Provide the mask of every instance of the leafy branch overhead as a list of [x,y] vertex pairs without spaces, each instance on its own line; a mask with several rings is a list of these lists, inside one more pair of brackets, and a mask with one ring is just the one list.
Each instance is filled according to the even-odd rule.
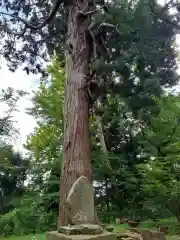
[[15,12],[12,14],[5,12],[0,12],[1,15],[3,15],[11,17],[16,19],[24,24],[24,31],[23,29],[22,33],[13,33],[19,35],[19,38],[22,34],[23,36],[28,28],[33,30],[37,30],[42,28],[51,22],[51,21],[56,14],[60,6],[64,1],[65,0],[56,0],[56,2],[55,2],[49,15],[50,16],[45,17],[45,21],[44,19],[43,22],[38,24],[39,25],[33,25],[33,23],[29,22],[26,20],[18,16],[18,12]]
[[[66,46],[65,41],[67,29],[66,23],[68,6],[72,2],[60,0],[54,1],[52,5],[47,1],[34,1],[33,5],[26,1],[15,1],[4,1],[1,5],[1,21],[0,23],[2,36],[4,40],[1,45],[1,52],[8,62],[10,68],[13,72],[20,64],[27,65],[23,68],[28,72],[31,71],[35,73],[38,72],[43,72],[42,65],[43,61],[48,59],[50,54],[51,56],[55,51],[62,60]],[[115,1],[104,3],[104,1],[89,1],[87,4],[87,9],[79,9],[79,13],[83,13],[84,17],[91,17],[91,24],[89,27],[92,40],[92,48],[94,49],[95,57],[102,58],[106,61],[112,62],[115,69],[118,51],[114,51],[114,47],[112,46],[113,38],[116,37],[119,42],[119,48],[125,44],[124,40],[124,35],[128,35],[129,40],[136,44],[139,37],[139,29],[132,24],[131,28],[125,32],[125,29],[128,29],[133,20],[135,12],[141,11],[140,5],[145,5],[140,1],[135,5],[127,1]],[[178,11],[178,2],[174,1],[169,1],[164,7],[160,7],[155,1],[151,1],[150,15],[154,15],[149,18],[162,19],[171,25],[177,24],[177,27],[172,26],[178,31],[178,14],[170,17],[167,14],[167,10],[175,7]],[[151,35],[149,40],[148,35],[145,41],[155,40]],[[122,13],[122,18],[120,19],[119,11]],[[17,40],[21,42],[21,44],[17,44]],[[93,15],[97,12],[97,15]]]

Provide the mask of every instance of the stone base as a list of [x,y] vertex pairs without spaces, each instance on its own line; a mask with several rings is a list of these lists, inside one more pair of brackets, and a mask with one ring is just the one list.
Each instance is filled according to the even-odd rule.
[[112,233],[105,231],[103,233],[94,235],[67,235],[60,233],[57,231],[50,231],[52,232],[47,232],[46,234],[46,238],[44,239],[49,240],[117,240],[117,235],[114,233]]
[[92,224],[82,224],[80,225],[63,226],[60,226],[58,232],[66,235],[90,235],[101,234],[103,232],[103,228],[101,226]]

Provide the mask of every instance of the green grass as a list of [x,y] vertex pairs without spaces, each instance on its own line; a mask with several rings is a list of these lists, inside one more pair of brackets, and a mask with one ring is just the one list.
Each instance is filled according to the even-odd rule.
[[[169,234],[170,235],[166,236],[167,240],[180,240],[180,234],[179,236],[175,235],[177,224],[177,222],[175,218],[169,218],[167,219],[163,219],[159,221],[160,225],[163,226],[168,226],[169,230]],[[143,222],[139,224],[138,229],[141,230],[146,229],[157,230],[156,225],[153,221],[149,220],[144,222]],[[130,227],[129,226],[128,224],[111,224],[110,227],[113,227],[115,232],[123,232]]]
[[[1,237],[0,236],[0,240],[32,240],[34,235],[27,235],[25,236],[20,236],[22,237],[18,236],[14,236],[5,238]],[[37,234],[35,235],[36,239],[37,240],[44,240],[45,238],[44,239],[44,234]]]
[[[169,227],[169,231],[170,233],[168,237],[167,235],[167,240],[180,240],[180,234],[179,236],[175,235],[177,225],[177,221],[173,218],[167,218],[169,219],[164,219],[160,220],[160,225],[164,226],[168,226]],[[152,229],[156,230],[156,226],[154,222],[150,220],[143,222],[139,224],[138,228],[141,230],[146,229]],[[31,240],[33,239],[33,235],[29,235],[25,236],[14,236],[6,238],[0,237],[0,240]],[[115,232],[123,232],[127,229],[129,228],[128,224],[110,224],[112,225],[107,225],[113,227]],[[36,240],[43,240],[45,239],[45,235],[43,234],[35,234]]]
[[[33,235],[26,235],[28,236],[16,237],[2,238],[0,238],[0,240],[32,240]],[[180,236],[167,236],[167,240],[180,240]],[[44,240],[44,234],[39,234],[35,236],[36,238],[36,240]]]
[[174,236],[176,235],[172,236],[168,236],[167,239],[168,240],[180,240],[180,236]]
[[[32,237],[34,236],[30,235],[28,236],[16,237],[4,238],[0,238],[0,240],[32,240]],[[180,240],[180,236],[167,236],[167,240]],[[36,235],[36,240],[44,240],[44,234],[40,234],[42,235]]]
[[[169,230],[171,233],[175,232],[175,227],[177,226],[177,222],[175,218],[172,217],[172,218],[165,219],[159,220],[159,225],[164,226],[168,226]],[[142,230],[145,229],[152,229],[156,230],[156,223],[151,220],[146,220],[148,221],[145,221],[139,224],[138,229]],[[126,229],[130,227],[129,226],[128,224],[111,224],[108,226],[113,227],[114,227],[115,232],[122,232],[126,230]]]

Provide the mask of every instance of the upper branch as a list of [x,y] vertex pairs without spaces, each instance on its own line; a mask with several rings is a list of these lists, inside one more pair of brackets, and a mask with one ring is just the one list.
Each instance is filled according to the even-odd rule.
[[[175,0],[170,0],[164,5],[165,6],[161,8],[163,9],[157,11],[157,9],[156,9],[152,6],[151,8],[152,12],[154,15],[155,16],[158,18],[158,17],[162,17],[161,16],[164,12],[168,10],[172,7],[178,7],[180,5],[179,3],[174,1]],[[178,34],[180,30],[180,26],[177,21],[171,20],[167,17],[164,16],[165,20],[167,23],[168,24],[174,27],[178,32]]]
[[37,30],[42,28],[49,23],[50,23],[53,18],[57,12],[60,6],[65,0],[56,0],[55,4],[53,6],[49,15],[43,22],[37,25],[34,25],[24,19],[20,17],[9,13],[1,12],[0,13],[0,14],[4,15],[9,16],[16,19],[20,21],[25,25],[25,29],[23,31],[24,34],[27,28],[28,30],[28,28],[33,30]]
[[164,11],[168,10],[169,6],[173,4],[174,0],[169,0],[164,6],[162,10],[163,11]]

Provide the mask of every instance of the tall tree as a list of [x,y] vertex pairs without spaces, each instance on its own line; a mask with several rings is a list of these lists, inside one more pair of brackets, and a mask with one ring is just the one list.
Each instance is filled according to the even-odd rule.
[[[64,153],[63,172],[61,182],[61,223],[67,223],[64,206],[64,202],[71,186],[78,176],[85,175],[91,180],[92,176],[91,163],[91,155],[89,137],[89,110],[91,106],[92,96],[95,92],[95,101],[97,98],[99,87],[99,82],[93,83],[100,78],[104,80],[111,80],[114,73],[119,78],[119,82],[123,81],[124,85],[128,84],[133,91],[126,92],[127,96],[132,95],[133,97],[129,97],[129,101],[134,103],[134,91],[140,93],[143,88],[141,83],[145,77],[152,81],[158,82],[162,85],[166,85],[176,81],[173,71],[175,67],[174,54],[171,45],[174,35],[174,25],[178,29],[178,17],[174,18],[169,15],[167,10],[171,7],[172,3],[178,8],[176,1],[170,1],[165,7],[161,7],[154,1],[145,1],[140,0],[135,3],[131,1],[113,1],[105,4],[104,0],[98,2],[82,0],[84,1],[72,0],[73,1],[57,0],[52,4],[51,12],[49,1],[41,1],[35,0],[32,5],[29,1],[13,0],[14,1],[7,0],[2,3],[2,11],[1,30],[4,38],[2,45],[3,54],[9,63],[11,70],[15,69],[19,63],[25,62],[26,60],[30,63],[30,67],[25,66],[26,71],[32,70],[34,73],[37,70],[42,71],[39,61],[42,57],[46,58],[47,54],[44,54],[44,43],[53,50],[57,49],[62,56],[62,48],[65,48],[66,68],[65,95],[64,114]],[[164,58],[158,58],[154,64],[148,64],[151,58],[162,51]],[[162,29],[164,33],[164,37],[160,41],[156,41]],[[15,44],[17,39],[22,39],[24,43],[20,46]],[[140,21],[134,24],[134,18],[140,13]],[[97,19],[93,17],[93,14],[102,12]],[[129,25],[128,32],[124,33],[128,24]],[[159,76],[158,81],[152,72]],[[157,44],[154,52],[153,50],[155,41]],[[43,16],[50,11],[50,14],[46,17]],[[122,15],[126,23],[122,23]],[[168,45],[166,36],[170,39]],[[137,105],[135,103],[134,110],[136,111]],[[128,52],[130,45],[132,52]],[[52,48],[49,42],[54,43]],[[62,25],[58,23],[63,19]],[[139,94],[142,101],[144,97]],[[150,31],[156,26],[155,31]],[[147,38],[142,32],[147,33]],[[67,19],[67,25],[63,24]],[[66,45],[64,39],[66,34]],[[88,96],[91,91],[91,98]],[[95,64],[95,68],[90,67]],[[138,96],[136,102],[140,100]],[[109,14],[106,13],[109,8]],[[143,24],[142,28],[138,27]],[[149,97],[145,99],[149,101]],[[133,28],[129,26],[132,24]]]

